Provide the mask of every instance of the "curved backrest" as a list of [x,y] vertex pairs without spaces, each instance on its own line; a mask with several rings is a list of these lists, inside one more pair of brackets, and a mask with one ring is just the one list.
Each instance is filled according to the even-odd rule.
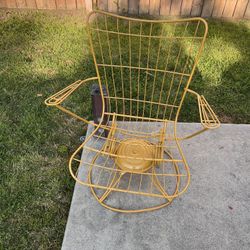
[[185,89],[189,84],[202,49],[204,45],[205,38],[207,33],[207,23],[201,18],[194,18],[174,20],[149,20],[130,18],[116,15],[99,11],[93,11],[88,17],[88,26],[89,30],[91,47],[97,72],[100,77],[101,83],[106,86],[108,94],[109,112],[114,112],[121,115],[122,119],[127,118],[131,119],[133,117],[139,119],[146,117],[158,120],[166,119],[171,121],[175,119],[185,94]]

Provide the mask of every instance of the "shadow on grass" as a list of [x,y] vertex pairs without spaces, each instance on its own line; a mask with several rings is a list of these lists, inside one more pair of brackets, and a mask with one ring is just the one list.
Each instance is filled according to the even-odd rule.
[[[84,132],[85,128],[72,119],[66,119],[65,115],[56,110],[45,106],[44,99],[56,91],[79,79],[93,75],[93,66],[91,60],[80,59],[84,56],[82,43],[86,42],[83,24],[71,17],[65,22],[49,15],[37,13],[13,13],[0,22],[0,33],[2,38],[0,44],[0,74],[1,78],[0,85],[1,89],[0,100],[0,148],[1,154],[0,161],[1,167],[1,226],[5,229],[0,232],[0,248],[38,249],[36,248],[51,249],[60,248],[66,223],[74,182],[70,176],[67,167],[68,159],[70,154],[80,142],[79,138]],[[89,91],[84,90],[82,98],[82,108],[84,108],[84,101],[88,100]],[[84,72],[84,68],[90,70]]]

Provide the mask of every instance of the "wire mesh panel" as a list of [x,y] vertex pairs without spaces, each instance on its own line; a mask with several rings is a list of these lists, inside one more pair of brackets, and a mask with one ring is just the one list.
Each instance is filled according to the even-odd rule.
[[195,65],[198,59],[205,37],[207,31],[205,23],[202,19],[184,19],[177,21],[153,21],[127,18],[98,12],[94,12],[90,15],[89,22],[90,39],[97,68],[102,82],[108,90],[109,112],[114,112],[121,115],[121,119],[142,119],[145,117],[156,119],[161,119],[174,120],[186,87],[192,74]]

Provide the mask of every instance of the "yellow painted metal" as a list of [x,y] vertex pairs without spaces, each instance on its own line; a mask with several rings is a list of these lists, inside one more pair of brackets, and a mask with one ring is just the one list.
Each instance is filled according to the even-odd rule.
[[[129,213],[149,211],[164,207],[186,191],[190,181],[190,171],[179,142],[182,140],[191,138],[209,129],[214,129],[220,126],[220,122],[206,99],[189,88],[191,81],[205,42],[208,28],[206,21],[201,18],[190,18],[174,20],[149,20],[126,17],[99,11],[93,11],[88,16],[87,20],[91,52],[93,56],[97,76],[83,80],[79,80],[50,97],[44,102],[49,106],[54,106],[85,123],[93,125],[94,129],[72,155],[69,162],[70,173],[77,182],[90,188],[94,196],[101,205],[114,211]],[[108,105],[108,111],[103,107],[102,117],[99,124],[89,121],[66,108],[63,104],[67,97],[80,87],[91,81],[98,81],[103,104],[107,101]],[[201,129],[189,135],[181,137],[177,135],[178,119],[186,94],[193,94],[197,99],[201,125]],[[144,202],[133,207],[126,208],[126,195],[136,196],[143,196],[151,199],[148,205]],[[109,204],[109,196],[118,192],[120,201],[124,198],[123,202],[124,206]],[[107,137],[95,132],[101,128],[109,132]],[[106,85],[108,95],[104,97],[101,85]],[[108,124],[102,124],[105,115],[109,118]],[[80,158],[81,152],[85,156]]]
[[[157,156],[155,155],[156,151],[156,147],[149,142],[145,140],[139,139],[129,138],[127,139],[122,141],[119,146],[118,146],[116,151],[116,155],[120,156],[124,156],[124,158],[118,157],[116,158],[115,162],[119,168],[126,172],[139,173],[144,172],[148,170],[152,167],[154,163],[153,159]],[[152,158],[149,160],[143,160],[146,158]]]

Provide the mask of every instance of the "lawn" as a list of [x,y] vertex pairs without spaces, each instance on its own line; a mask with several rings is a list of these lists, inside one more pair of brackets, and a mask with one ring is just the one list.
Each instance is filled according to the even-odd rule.
[[[0,210],[0,249],[58,249],[61,245],[72,194],[74,183],[67,170],[68,159],[71,153],[80,142],[78,138],[85,133],[86,127],[54,109],[46,107],[43,102],[45,98],[76,80],[81,79],[95,75],[92,59],[89,52],[83,16],[76,14],[64,14],[29,12],[2,12],[0,14],[0,113],[0,142],[1,183],[0,190],[1,197]],[[205,49],[191,86],[195,90],[205,95],[207,100],[211,103],[222,122],[243,123],[250,123],[250,21],[243,21],[233,22],[213,20],[209,20],[209,33]],[[194,121],[197,117],[194,112],[196,104],[195,100],[187,99],[188,109],[182,113],[181,120],[186,121]],[[88,118],[92,116],[84,104],[83,99],[89,103],[89,89],[81,90],[77,99],[82,100],[78,107]]]

